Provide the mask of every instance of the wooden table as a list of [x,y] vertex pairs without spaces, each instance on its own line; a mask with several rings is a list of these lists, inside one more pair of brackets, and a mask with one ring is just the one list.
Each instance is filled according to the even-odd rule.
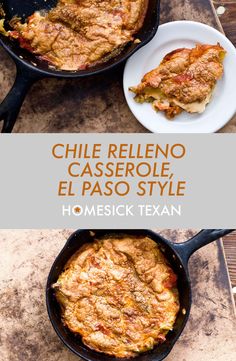
[[236,0],[227,0],[221,1],[217,0],[213,0],[213,4],[216,10],[221,6],[225,7],[225,11],[222,15],[218,15],[223,28],[226,35],[232,42],[236,47]]
[[[234,231],[234,232],[224,237],[223,241],[226,259],[232,287],[236,289],[236,231]],[[236,292],[234,292],[234,299],[236,303]]]

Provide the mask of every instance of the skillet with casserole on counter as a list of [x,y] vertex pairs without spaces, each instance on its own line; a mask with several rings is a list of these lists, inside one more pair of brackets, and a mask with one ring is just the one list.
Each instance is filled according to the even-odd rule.
[[[158,29],[159,21],[159,0],[148,0],[147,7],[145,10],[146,15],[142,22],[142,26],[137,27],[137,32],[131,36],[124,34],[123,46],[118,46],[117,49],[109,48],[107,54],[104,53],[104,47],[99,48],[102,55],[102,61],[97,61],[95,56],[93,66],[89,67],[83,65],[80,58],[80,65],[78,70],[64,70],[67,68],[75,69],[72,65],[63,67],[63,64],[55,64],[59,66],[52,66],[53,59],[52,54],[46,49],[44,55],[42,50],[43,46],[35,45],[40,43],[41,39],[38,38],[34,39],[33,29],[38,27],[39,32],[42,30],[41,25],[45,26],[44,20],[39,27],[39,19],[37,14],[42,14],[42,10],[48,12],[53,11],[58,2],[54,0],[47,1],[41,0],[32,1],[26,0],[20,2],[15,0],[1,0],[2,8],[2,16],[4,16],[4,28],[6,32],[10,31],[12,36],[0,34],[0,43],[3,47],[13,59],[17,68],[17,74],[15,82],[12,88],[0,106],[0,120],[3,120],[3,125],[2,132],[10,133],[13,128],[22,104],[29,89],[34,82],[45,77],[68,78],[80,78],[95,75],[112,69],[123,62],[141,47],[148,43],[153,37]],[[68,21],[68,15],[70,19],[73,13],[70,11],[66,16],[63,12],[57,13],[53,12],[54,20],[61,16],[60,24]],[[79,21],[73,23],[73,32],[76,26],[81,27],[84,19],[79,19]],[[112,21],[121,17],[120,12],[112,12]],[[59,48],[56,59],[65,56],[65,48],[63,54]],[[33,22],[33,27],[29,29],[28,25],[19,25],[23,23],[25,24],[31,21]],[[111,41],[117,42],[116,36]],[[68,52],[71,45],[69,41],[68,46]],[[14,41],[14,31],[16,31],[15,37]],[[88,36],[93,37],[94,33]],[[94,50],[90,53],[94,55]],[[57,37],[58,33],[53,34]],[[83,30],[87,28],[84,25]]]
[[[77,284],[72,293],[74,279],[64,272],[70,271],[70,262],[76,262],[76,254],[85,245],[95,246],[99,242],[105,239],[115,240],[120,251],[132,258],[132,251],[130,246],[125,250],[122,240],[132,238],[140,241],[149,239],[153,241],[162,253],[166,261],[159,259],[158,264],[164,266],[161,273],[168,273],[163,275],[165,288],[172,293],[172,299],[167,308],[162,306],[163,312],[174,311],[168,319],[161,318],[161,322],[171,321],[168,326],[168,331],[156,333],[158,341],[151,344],[151,348],[136,349],[132,354],[122,355],[122,360],[130,360],[130,356],[139,361],[144,361],[148,360],[159,361],[163,360],[169,353],[182,332],[189,316],[192,301],[191,286],[188,270],[188,259],[195,251],[204,246],[233,231],[226,229],[208,229],[200,232],[191,239],[182,243],[172,243],[156,233],[149,230],[78,230],[70,236],[65,246],[54,262],[48,277],[46,292],[46,300],[49,317],[56,332],[67,347],[77,355],[89,361],[112,361],[117,359],[114,354],[108,354],[106,348],[102,346],[98,339],[92,340],[86,339],[87,334],[76,333],[80,327],[79,323],[83,320],[83,311],[88,318],[92,315],[91,325],[97,322],[92,311],[78,306],[76,313],[70,314],[73,307],[77,307],[75,303],[67,308],[69,299],[74,301],[81,296],[79,292],[88,292],[87,297],[91,294],[94,285],[84,287],[84,282],[78,282],[83,289],[77,290]],[[142,262],[142,253],[137,258],[134,265],[142,282],[142,271],[145,275]],[[104,332],[107,337],[114,337],[106,331],[115,331],[106,329],[107,325],[103,323],[98,332]],[[94,259],[95,264],[98,268],[104,264]],[[89,274],[83,269],[83,281]],[[65,319],[64,310],[69,313],[71,317]],[[139,337],[138,341],[142,340],[142,334],[137,330]],[[160,314],[160,307],[156,312],[156,319]],[[136,311],[136,303],[134,307],[129,311]],[[75,273],[76,283],[78,279],[78,273]],[[176,279],[173,275],[177,275],[177,283],[175,284]],[[140,271],[136,267],[139,262]],[[127,295],[121,290],[121,295]],[[144,331],[151,331],[148,327]],[[161,298],[163,293],[159,290]],[[124,308],[128,306],[125,301]],[[119,359],[122,354],[117,354]],[[116,310],[122,309],[122,305]],[[68,325],[72,320],[72,326]],[[148,300],[152,299],[147,295]],[[120,238],[121,244],[118,246]]]

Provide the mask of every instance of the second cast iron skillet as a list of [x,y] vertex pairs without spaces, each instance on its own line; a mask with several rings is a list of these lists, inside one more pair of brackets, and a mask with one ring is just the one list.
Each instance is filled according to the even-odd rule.
[[[87,70],[83,70],[75,72],[65,71],[60,71],[50,68],[47,63],[39,59],[34,55],[19,47],[18,42],[10,39],[0,34],[0,43],[12,58],[16,64],[17,72],[15,83],[10,91],[0,106],[0,121],[3,120],[2,133],[10,133],[13,128],[25,97],[32,84],[36,81],[45,77],[68,78],[80,78],[98,74],[112,69],[120,64],[124,61],[140,48],[149,42],[153,37],[158,29],[159,21],[159,6],[160,0],[149,0],[148,8],[144,23],[140,31],[134,36],[142,41],[139,44],[129,43],[119,55],[102,64],[93,67]],[[35,11],[44,9],[48,10],[56,5],[57,0],[0,0],[0,4],[6,14],[6,23],[16,15],[24,19],[33,14]],[[42,97],[47,94],[41,94]]]
[[[136,236],[147,236],[159,244],[166,257],[170,263],[174,271],[178,276],[178,286],[180,301],[180,309],[173,330],[168,333],[165,343],[159,345],[149,352],[139,355],[134,358],[135,361],[162,361],[169,353],[182,332],[189,316],[192,298],[191,295],[191,287],[188,269],[188,262],[189,258],[195,251],[213,241],[233,231],[228,229],[208,229],[200,232],[191,239],[182,243],[173,243],[156,233],[149,230],[93,230],[92,233],[88,230],[79,230],[73,233],[69,238],[65,246],[54,262],[48,277],[46,292],[46,300],[49,317],[56,332],[65,345],[78,356],[88,361],[117,361],[117,358],[93,351],[84,345],[79,337],[70,332],[62,323],[60,308],[56,300],[52,286],[56,282],[66,263],[70,258],[84,243],[93,242],[95,238],[98,239],[107,235],[113,235],[118,236],[122,234]],[[130,359],[122,358],[123,361],[130,361]]]

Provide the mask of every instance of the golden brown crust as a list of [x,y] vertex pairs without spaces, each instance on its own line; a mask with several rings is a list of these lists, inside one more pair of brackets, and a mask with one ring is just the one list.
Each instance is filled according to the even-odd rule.
[[222,78],[223,72],[223,60],[226,53],[224,49],[219,44],[215,45],[205,45],[197,44],[195,48],[191,49],[183,48],[177,49],[166,55],[160,64],[157,68],[145,74],[141,82],[138,86],[129,89],[136,94],[135,100],[139,102],[148,101],[153,102],[153,107],[158,110],[164,111],[168,118],[172,118],[183,110],[191,112],[202,112],[207,104],[210,100],[212,92],[218,79]]
[[178,294],[176,287],[176,276],[168,264],[156,243],[148,238],[136,238],[128,236],[107,238],[84,246],[68,262],[65,269],[54,286],[57,299],[61,305],[63,321],[70,330],[81,335],[84,343],[89,347],[99,352],[103,352],[118,357],[131,357],[151,349],[157,344],[164,341],[166,333],[173,327],[179,307]]
[[[133,36],[141,27],[143,23],[147,8],[148,0],[60,0],[57,6],[48,13],[45,14],[35,13],[23,24],[19,21],[14,23],[14,30],[18,32],[18,36],[21,46],[40,56],[56,67],[63,70],[75,70],[84,69],[103,61],[123,47],[130,41],[134,40]],[[17,37],[14,31],[12,36]]]

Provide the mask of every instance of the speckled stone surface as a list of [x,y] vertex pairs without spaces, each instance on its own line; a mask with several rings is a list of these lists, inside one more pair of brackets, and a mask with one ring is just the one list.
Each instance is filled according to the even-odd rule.
[[[64,347],[56,335],[48,319],[44,300],[46,280],[52,263],[72,231],[68,230],[0,230],[0,237],[0,337],[0,361],[75,361],[80,360]],[[236,357],[235,339],[236,335],[235,318],[226,267],[220,242],[206,246],[192,256],[189,264],[192,283],[193,297],[193,304],[189,321],[181,337],[166,360],[171,361],[197,361],[201,360],[214,361],[234,361]],[[189,238],[194,234],[194,230],[180,230],[176,231],[162,230],[163,236],[174,241],[183,241]]]
[[[61,80],[49,79],[40,81],[33,86],[25,101],[13,132],[135,132],[147,132],[135,118],[130,111],[127,105],[123,94],[122,83],[123,68],[121,67],[108,74],[91,78],[79,80]],[[186,19],[199,21],[220,29],[220,24],[216,17],[210,0],[161,0],[161,22],[163,23],[168,21]],[[14,64],[2,48],[0,51],[0,100],[2,100],[13,83],[15,71]],[[220,132],[236,132],[236,118],[233,118]]]

